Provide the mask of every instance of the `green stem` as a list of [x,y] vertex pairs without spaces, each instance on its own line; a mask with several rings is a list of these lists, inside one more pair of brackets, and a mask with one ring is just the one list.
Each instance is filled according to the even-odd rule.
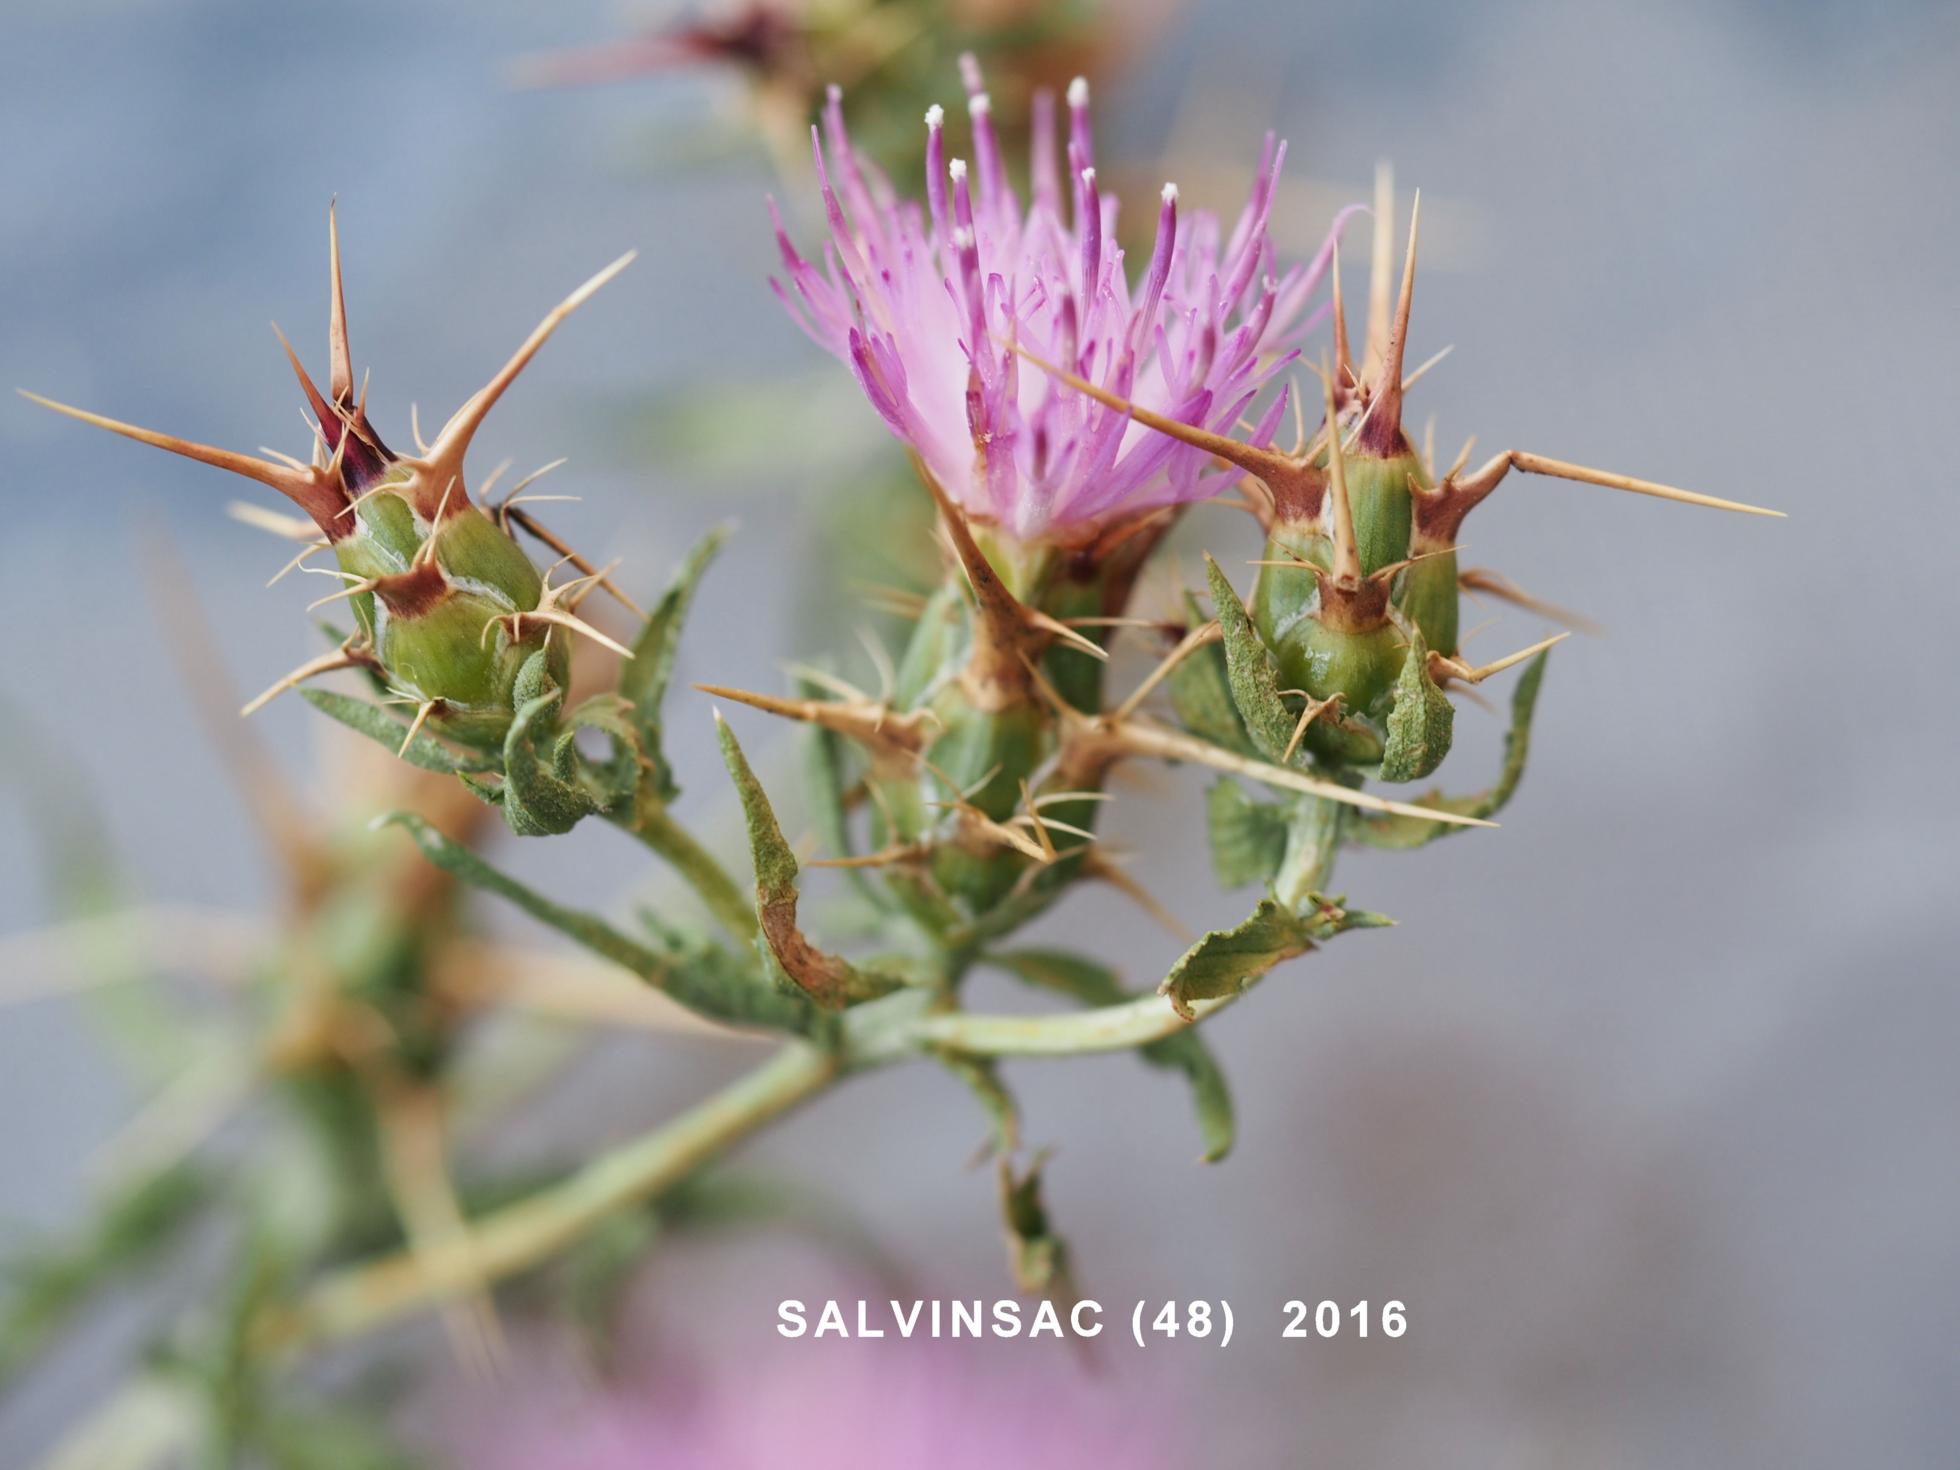
[[1191,1001],[1194,1019],[1188,1020],[1178,1014],[1167,997],[1154,994],[1118,1004],[1082,1011],[1020,1015],[993,1015],[965,1012],[945,1012],[924,1017],[915,1023],[914,1032],[919,1041],[976,1056],[1059,1056],[1127,1049],[1170,1037],[1223,1008],[1243,994],[1242,990],[1232,995]]
[[1312,894],[1328,892],[1346,818],[1345,809],[1323,798],[1307,797],[1300,799],[1287,834],[1284,858],[1272,884],[1275,898],[1287,908],[1297,910],[1309,901]]
[[751,896],[734,880],[711,853],[674,820],[662,802],[645,800],[627,829],[672,866],[683,877],[725,930],[744,946],[754,943],[759,928]]
[[471,1223],[469,1234],[448,1247],[399,1254],[332,1274],[312,1288],[294,1308],[267,1321],[263,1342],[268,1348],[290,1351],[357,1335],[409,1312],[503,1278],[547,1258],[615,1212],[650,1199],[727,1148],[826,1087],[844,1073],[837,1055],[797,1042],[778,1052],[769,1062],[654,1131],[603,1154],[561,1182]]

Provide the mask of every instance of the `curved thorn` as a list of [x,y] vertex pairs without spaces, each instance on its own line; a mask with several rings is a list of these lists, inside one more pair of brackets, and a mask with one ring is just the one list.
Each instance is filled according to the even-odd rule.
[[541,607],[518,615],[525,619],[536,620],[565,627],[590,639],[625,659],[633,659],[632,650],[580,619],[573,613],[561,609]]
[[[1454,351],[1454,344],[1449,344],[1440,349],[1402,380],[1402,389],[1404,394],[1432,369],[1449,356]],[[1426,433],[1433,437],[1433,419]]]
[[1459,485],[1462,490],[1480,499],[1489,493],[1511,467],[1533,474],[1565,479],[1698,506],[1772,518],[1786,518],[1785,512],[1728,500],[1511,449],[1495,457]]
[[1458,573],[1458,586],[1465,591],[1484,594],[1512,604],[1538,616],[1567,625],[1576,631],[1598,637],[1603,631],[1600,624],[1585,615],[1531,595],[1509,579],[1492,570],[1480,568],[1465,568]]
[[1410,231],[1395,309],[1371,398],[1374,428],[1369,441],[1371,446],[1387,451],[1401,438],[1401,408],[1404,385],[1403,375],[1417,258],[1420,204],[1420,193],[1418,189],[1412,207]]
[[1316,700],[1309,695],[1299,719],[1283,752],[1280,764],[1290,766],[1300,746],[1309,727],[1320,715],[1338,702],[1338,694],[1325,700]]
[[334,412],[306,371],[290,342],[275,321],[271,326],[315,414],[317,422],[323,426]]
[[322,655],[297,667],[244,706],[240,710],[241,716],[250,716],[280,694],[313,677],[358,665],[364,661],[343,647],[328,654]]
[[1186,659],[1202,647],[1223,638],[1218,620],[1213,619],[1189,631],[1149,673],[1114,712],[1114,717],[1120,721],[1135,713],[1149,695]]
[[1111,392],[1045,360],[1017,343],[1010,345],[1016,353],[1076,391],[1159,432],[1207,452],[1267,481],[1299,474],[1302,467],[1276,450],[1258,448],[1221,434],[1162,415]]
[[1429,657],[1429,666],[1432,678],[1444,675],[1472,684],[1477,684],[1542,652],[1573,635],[1568,629],[1486,665],[1469,666],[1456,659],[1443,656],[1432,650]]
[[1328,442],[1329,488],[1332,508],[1333,573],[1336,579],[1345,583],[1359,583],[1362,571],[1345,475],[1344,456],[1331,377],[1323,375],[1325,411],[1329,427]]
[[1331,301],[1333,342],[1335,353],[1335,370],[1345,390],[1356,386],[1356,379],[1348,337],[1340,263],[1340,251],[1337,245],[1331,258]]
[[811,724],[863,741],[915,754],[921,742],[916,716],[898,715],[888,710],[832,701],[783,697],[714,684],[698,683],[693,687],[715,698],[725,699],[785,718]]
[[353,381],[347,327],[340,249],[337,227],[337,200],[330,200],[329,218],[330,288],[330,321],[329,326],[330,356],[329,391],[336,403],[345,403],[353,393]]
[[280,464],[133,425],[53,400],[24,389],[16,389],[22,397],[72,419],[256,481],[276,490],[307,509],[309,497],[316,500],[327,487],[315,471],[308,469],[295,470]]
[[1159,725],[1136,718],[1108,726],[1107,735],[1116,748],[1130,754],[1194,763],[1245,777],[1268,785],[1294,790],[1367,811],[1415,817],[1453,825],[1495,827],[1496,823],[1455,813],[1392,800],[1247,757]]
[[431,464],[444,463],[457,467],[485,416],[548,339],[565,320],[636,258],[637,251],[629,251],[587,280],[550,311],[498,373],[458,409],[438,435],[427,458]]
[[1376,165],[1373,202],[1373,225],[1368,314],[1364,345],[1363,378],[1371,376],[1384,356],[1389,328],[1390,280],[1392,264],[1394,201],[1393,165],[1384,159]]
[[398,758],[405,756],[408,750],[439,702],[433,699],[422,701],[397,752]]

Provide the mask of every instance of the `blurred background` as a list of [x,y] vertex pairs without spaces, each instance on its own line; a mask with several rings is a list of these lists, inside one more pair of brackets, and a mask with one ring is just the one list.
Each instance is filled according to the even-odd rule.
[[[1553,1465],[1951,1465],[1960,1442],[1960,1106],[1956,800],[1951,487],[1960,13],[1940,3],[1374,4],[1208,0],[1097,19],[1078,57],[1096,81],[1099,147],[1134,182],[1176,177],[1188,202],[1235,213],[1266,127],[1291,139],[1280,238],[1297,259],[1386,157],[1425,200],[1413,361],[1457,344],[1416,395],[1446,457],[1465,434],[1787,509],[1787,523],[1718,516],[1516,476],[1469,527],[1470,556],[1604,626],[1553,655],[1527,779],[1501,830],[1344,866],[1349,898],[1400,920],[1291,965],[1208,1029],[1240,1105],[1236,1153],[1207,1168],[1179,1085],[1123,1056],[1008,1066],[1087,1295],[1231,1299],[1240,1323],[1233,1347],[1106,1341],[1088,1375],[1061,1349],[776,1342],[775,1300],[884,1292],[833,1259],[765,1233],[677,1242],[640,1282],[660,1361],[756,1405],[841,1404],[880,1422],[902,1401],[955,1443],[992,1444],[1033,1410],[1057,1465],[1138,1445],[1132,1463]],[[883,430],[769,296],[765,191],[814,239],[813,195],[754,143],[739,78],[711,66],[578,87],[515,86],[524,57],[608,43],[668,15],[598,4],[15,0],[0,23],[0,380],[231,447],[303,443],[269,317],[322,361],[327,199],[338,195],[356,365],[373,364],[377,426],[405,442],[408,400],[440,422],[566,289],[630,246],[642,259],[561,333],[489,422],[476,464],[570,457],[554,522],[648,594],[705,526],[732,517],[742,530],[701,590],[680,677],[779,688],[781,660],[848,645],[853,614],[825,589],[847,482],[891,473]],[[0,405],[7,793],[0,823],[0,987],[32,990],[30,935],[62,915],[46,809],[98,826],[123,900],[218,916],[264,912],[279,881],[204,729],[149,583],[166,529],[187,564],[227,677],[255,691],[308,653],[300,610],[318,586],[262,586],[285,553],[224,514],[219,478],[9,400]],[[916,1068],[864,1079],[771,1131],[742,1158],[844,1203],[911,1295],[1007,1295],[990,1172],[966,1167],[985,1120],[945,1074]],[[0,1010],[0,1219],[59,1232],[88,1210],[87,1159],[140,1104],[75,999],[56,996]],[[500,1127],[499,1149],[630,1136],[751,1059],[737,1045],[659,1038],[597,1048]],[[113,1301],[0,1399],[0,1464],[28,1464],[108,1390],[169,1280]],[[1199,780],[1169,773],[1114,817],[1144,883],[1198,929],[1244,912],[1207,871]],[[644,853],[593,828],[496,855],[555,894],[618,912],[651,881]],[[1111,895],[1081,896],[1042,924],[1151,983],[1180,950]],[[671,723],[686,812],[739,861],[738,813],[715,766],[707,698],[679,689]],[[1284,1301],[1405,1300],[1404,1340],[1281,1341]],[[391,1337],[437,1384],[409,1416],[429,1444],[477,1415],[426,1321]],[[302,788],[323,768],[324,722],[290,699],[257,720]],[[1499,721],[1471,712],[1450,785],[1473,786],[1494,763]],[[1219,510],[1196,515],[1188,544],[1239,545],[1249,526]],[[793,785],[792,753],[755,719],[765,776]],[[483,922],[532,944],[549,942],[505,909]],[[906,86],[955,102],[951,71]],[[909,93],[889,136],[916,147]],[[1528,641],[1513,620],[1477,652]]]

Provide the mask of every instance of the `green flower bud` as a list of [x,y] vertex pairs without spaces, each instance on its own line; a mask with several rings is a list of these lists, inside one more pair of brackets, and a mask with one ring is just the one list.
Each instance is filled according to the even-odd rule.
[[444,734],[477,746],[497,746],[509,731],[522,700],[518,673],[542,653],[535,669],[562,689],[569,665],[568,634],[583,633],[624,652],[575,616],[576,598],[602,577],[597,573],[552,588],[509,532],[510,520],[536,527],[506,499],[494,518],[472,501],[464,480],[464,458],[486,414],[560,323],[633,258],[623,256],[556,307],[497,375],[464,405],[417,455],[398,455],[381,440],[367,417],[364,386],[357,397],[349,348],[337,231],[330,211],[330,370],[325,394],[316,386],[281,333],[280,339],[312,413],[315,441],[311,461],[257,459],[38,400],[75,418],[259,481],[285,495],[310,518],[296,526],[261,516],[311,546],[296,561],[330,547],[346,589],[329,600],[350,599],[357,630],[334,655],[312,661],[272,686],[246,711],[315,674],[346,667],[366,667],[416,710],[415,729],[427,721]]

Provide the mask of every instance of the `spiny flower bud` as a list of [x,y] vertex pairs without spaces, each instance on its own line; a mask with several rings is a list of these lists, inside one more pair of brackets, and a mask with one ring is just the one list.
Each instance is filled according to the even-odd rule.
[[560,323],[634,257],[624,256],[582,286],[550,313],[497,375],[454,414],[430,445],[417,440],[417,455],[397,454],[383,442],[367,416],[365,385],[356,393],[349,349],[337,225],[330,209],[330,369],[323,395],[281,333],[280,337],[312,416],[315,439],[311,460],[254,458],[144,429],[29,395],[57,412],[267,484],[304,510],[312,526],[291,533],[309,543],[300,560],[331,547],[344,590],[322,601],[350,600],[357,628],[338,651],[300,667],[247,706],[247,713],[285,689],[333,668],[367,667],[386,681],[398,701],[416,706],[415,730],[426,720],[450,737],[481,746],[499,742],[525,699],[564,686],[569,658],[564,632],[577,631],[618,648],[575,616],[576,599],[604,576],[567,554],[586,575],[554,587],[512,538],[511,519],[542,535],[541,528],[512,506],[517,490],[490,514],[472,500],[464,480],[464,458],[485,416]]
[[[1458,463],[1437,482],[1402,428],[1403,395],[1424,369],[1403,376],[1415,275],[1418,214],[1412,214],[1409,244],[1391,316],[1385,281],[1391,199],[1385,184],[1378,189],[1376,263],[1366,366],[1358,373],[1350,360],[1338,266],[1333,267],[1334,365],[1324,369],[1324,419],[1316,434],[1285,454],[1256,438],[1247,443],[1171,418],[1066,373],[1062,380],[1174,439],[1249,472],[1264,486],[1266,543],[1250,608],[1251,627],[1276,666],[1278,685],[1306,699],[1300,733],[1308,751],[1329,764],[1371,768],[1382,780],[1407,781],[1430,775],[1450,748],[1451,708],[1442,691],[1453,681],[1476,683],[1548,647],[1556,638],[1478,668],[1459,658],[1457,537],[1464,518],[1513,467],[1677,501],[1757,514],[1774,512],[1515,451],[1506,452],[1469,477]],[[1508,584],[1484,582],[1501,595]]]

